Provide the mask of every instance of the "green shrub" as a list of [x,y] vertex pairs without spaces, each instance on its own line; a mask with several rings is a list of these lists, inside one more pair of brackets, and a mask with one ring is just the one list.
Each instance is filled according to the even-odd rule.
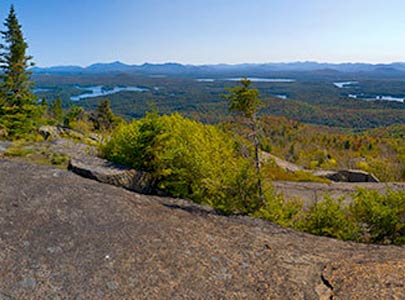
[[52,165],[59,166],[64,166],[69,161],[69,157],[67,155],[60,153],[50,153],[49,158],[49,160]]
[[344,240],[352,240],[357,238],[357,228],[351,220],[349,212],[342,202],[343,198],[337,201],[328,196],[326,196],[322,201],[314,203],[310,206],[308,211],[304,212],[300,220],[296,225],[297,229],[316,235],[336,238]]
[[341,201],[336,201],[327,196],[323,201],[311,205],[308,211],[303,213],[295,226],[299,230],[318,235],[332,237],[345,240],[353,240],[366,243],[389,244],[405,244],[405,191],[387,191],[386,195],[374,190],[359,189],[357,193],[353,196],[353,202],[348,206],[344,206]]
[[381,194],[376,191],[372,190],[359,189],[357,193],[354,196],[354,200],[350,206],[350,211],[356,221],[358,227],[361,231],[363,242],[379,243],[388,244],[392,243],[397,244],[405,244],[405,191],[393,192],[395,191],[389,191],[385,194]]
[[250,160],[243,157],[237,152],[238,144],[234,139],[215,126],[202,124],[182,117],[178,114],[167,116],[159,116],[155,113],[150,113],[144,118],[122,126],[115,130],[110,141],[103,148],[103,152],[106,158],[114,162],[132,167],[139,170],[151,173],[154,179],[156,188],[163,190],[176,197],[188,198],[198,203],[208,204],[227,214],[236,213],[247,214],[260,208],[257,191],[257,178],[253,164]]
[[[336,201],[328,197],[321,201],[310,206],[307,211],[303,211],[303,203],[299,200],[286,200],[280,195],[275,195],[272,189],[266,187],[264,204],[259,200],[256,171],[252,160],[241,155],[240,152],[246,152],[246,147],[242,147],[240,142],[217,127],[203,124],[182,117],[178,114],[160,117],[157,113],[151,113],[144,118],[128,124],[123,124],[114,131],[112,137],[102,148],[106,158],[117,163],[150,173],[154,180],[153,187],[167,192],[175,197],[188,198],[198,203],[210,205],[225,214],[243,214],[266,219],[284,226],[292,227],[309,233],[341,239],[368,242],[405,244],[405,192],[388,192],[386,196],[374,191],[359,190],[350,206],[343,205],[343,199]],[[305,174],[297,173],[297,180],[310,178]],[[272,170],[264,168],[264,172]],[[265,179],[264,184],[270,184]]]
[[12,148],[10,148],[6,150],[5,153],[6,156],[15,157],[25,157],[36,152],[35,151],[34,149]]
[[254,217],[265,219],[271,221],[280,225],[284,227],[294,227],[302,211],[303,207],[303,202],[299,199],[285,199],[282,194],[277,194],[277,196],[271,188],[265,194],[266,202],[266,206],[261,208],[251,215]]

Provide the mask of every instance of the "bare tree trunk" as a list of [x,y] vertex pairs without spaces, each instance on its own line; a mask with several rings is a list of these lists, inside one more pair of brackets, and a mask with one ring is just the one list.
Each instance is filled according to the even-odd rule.
[[255,151],[255,161],[256,171],[258,178],[257,185],[259,196],[259,200],[261,205],[263,206],[265,205],[265,201],[264,197],[260,169],[261,171],[261,166],[259,153],[260,149],[259,148],[258,129],[257,120],[255,114],[252,118],[253,134],[254,143]]

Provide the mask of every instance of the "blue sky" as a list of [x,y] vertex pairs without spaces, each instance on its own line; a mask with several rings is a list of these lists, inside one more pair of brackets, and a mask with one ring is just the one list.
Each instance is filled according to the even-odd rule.
[[379,63],[398,61],[405,61],[405,1],[401,0],[208,0],[23,0],[6,1],[0,2],[0,17],[4,19],[11,3],[15,4],[18,16],[36,63],[40,66],[61,65],[88,65],[95,62],[109,62],[119,60],[129,64],[172,62],[199,64],[212,63],[278,62],[301,61],[342,62],[366,62]]

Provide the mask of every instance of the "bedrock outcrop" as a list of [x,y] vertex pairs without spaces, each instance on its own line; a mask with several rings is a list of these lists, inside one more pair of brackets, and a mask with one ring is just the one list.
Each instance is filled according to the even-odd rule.
[[245,217],[226,217],[215,214],[212,210],[177,199],[142,195],[84,178],[67,171],[12,161],[0,160],[0,299],[405,299],[405,247],[367,245],[343,242],[284,229],[269,222]]
[[[152,178],[148,173],[142,172],[115,164],[95,156],[85,155],[76,155],[76,157],[71,159],[69,163],[69,170],[83,177],[96,180],[100,182],[122,187],[129,190],[145,194],[153,194],[164,195],[164,191],[155,190]],[[307,206],[315,202],[321,201],[327,195],[338,201],[343,196],[346,204],[350,203],[354,194],[357,192],[358,188],[362,188],[376,190],[381,193],[385,193],[388,190],[398,191],[399,190],[405,190],[405,182],[380,183],[374,182],[358,182],[354,183],[342,182],[332,182],[328,184],[308,182],[298,182],[276,181],[273,184],[276,193],[283,194],[287,199],[296,198],[300,198]]]

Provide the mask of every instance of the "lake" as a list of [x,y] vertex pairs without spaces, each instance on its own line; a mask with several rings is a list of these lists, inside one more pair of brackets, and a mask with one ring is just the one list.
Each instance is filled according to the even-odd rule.
[[[265,78],[251,77],[246,78],[252,82],[260,82],[279,83],[291,83],[296,81],[295,79],[275,78]],[[228,78],[220,79],[204,78],[196,79],[196,81],[201,82],[213,82],[217,80],[222,81],[240,81],[245,78],[239,77],[237,78]]]
[[288,96],[284,94],[277,94],[279,95],[275,95],[273,96],[280,99],[284,99],[284,100],[288,99]]
[[33,91],[33,93],[45,92],[49,92],[53,90],[49,88],[34,88]]
[[88,98],[93,98],[97,97],[110,95],[125,91],[134,92],[144,92],[149,90],[145,88],[133,87],[115,87],[112,89],[107,89],[103,86],[101,86],[81,87],[77,86],[78,87],[75,87],[86,92],[82,94],[77,96],[72,96],[71,99],[73,101],[77,101]]
[[155,75],[149,75],[149,78],[158,78],[156,79],[163,78],[167,78],[167,75],[153,74]]
[[[247,79],[253,82],[263,82],[282,83],[291,83],[297,81],[293,79],[275,78],[262,78],[252,77],[248,77]],[[228,78],[223,80],[230,81],[240,81],[245,78]]]
[[344,82],[335,82],[333,83],[336,87],[341,88],[348,88],[352,85],[356,85],[359,83],[356,81],[348,81]]
[[361,96],[354,94],[349,94],[348,97],[350,98],[363,100],[368,101],[374,101],[378,100],[383,101],[393,101],[405,103],[405,98],[402,98],[390,96],[385,95],[372,97],[367,97]]
[[201,79],[196,79],[196,81],[201,82],[214,82],[215,80],[214,79],[206,78],[199,78]]

